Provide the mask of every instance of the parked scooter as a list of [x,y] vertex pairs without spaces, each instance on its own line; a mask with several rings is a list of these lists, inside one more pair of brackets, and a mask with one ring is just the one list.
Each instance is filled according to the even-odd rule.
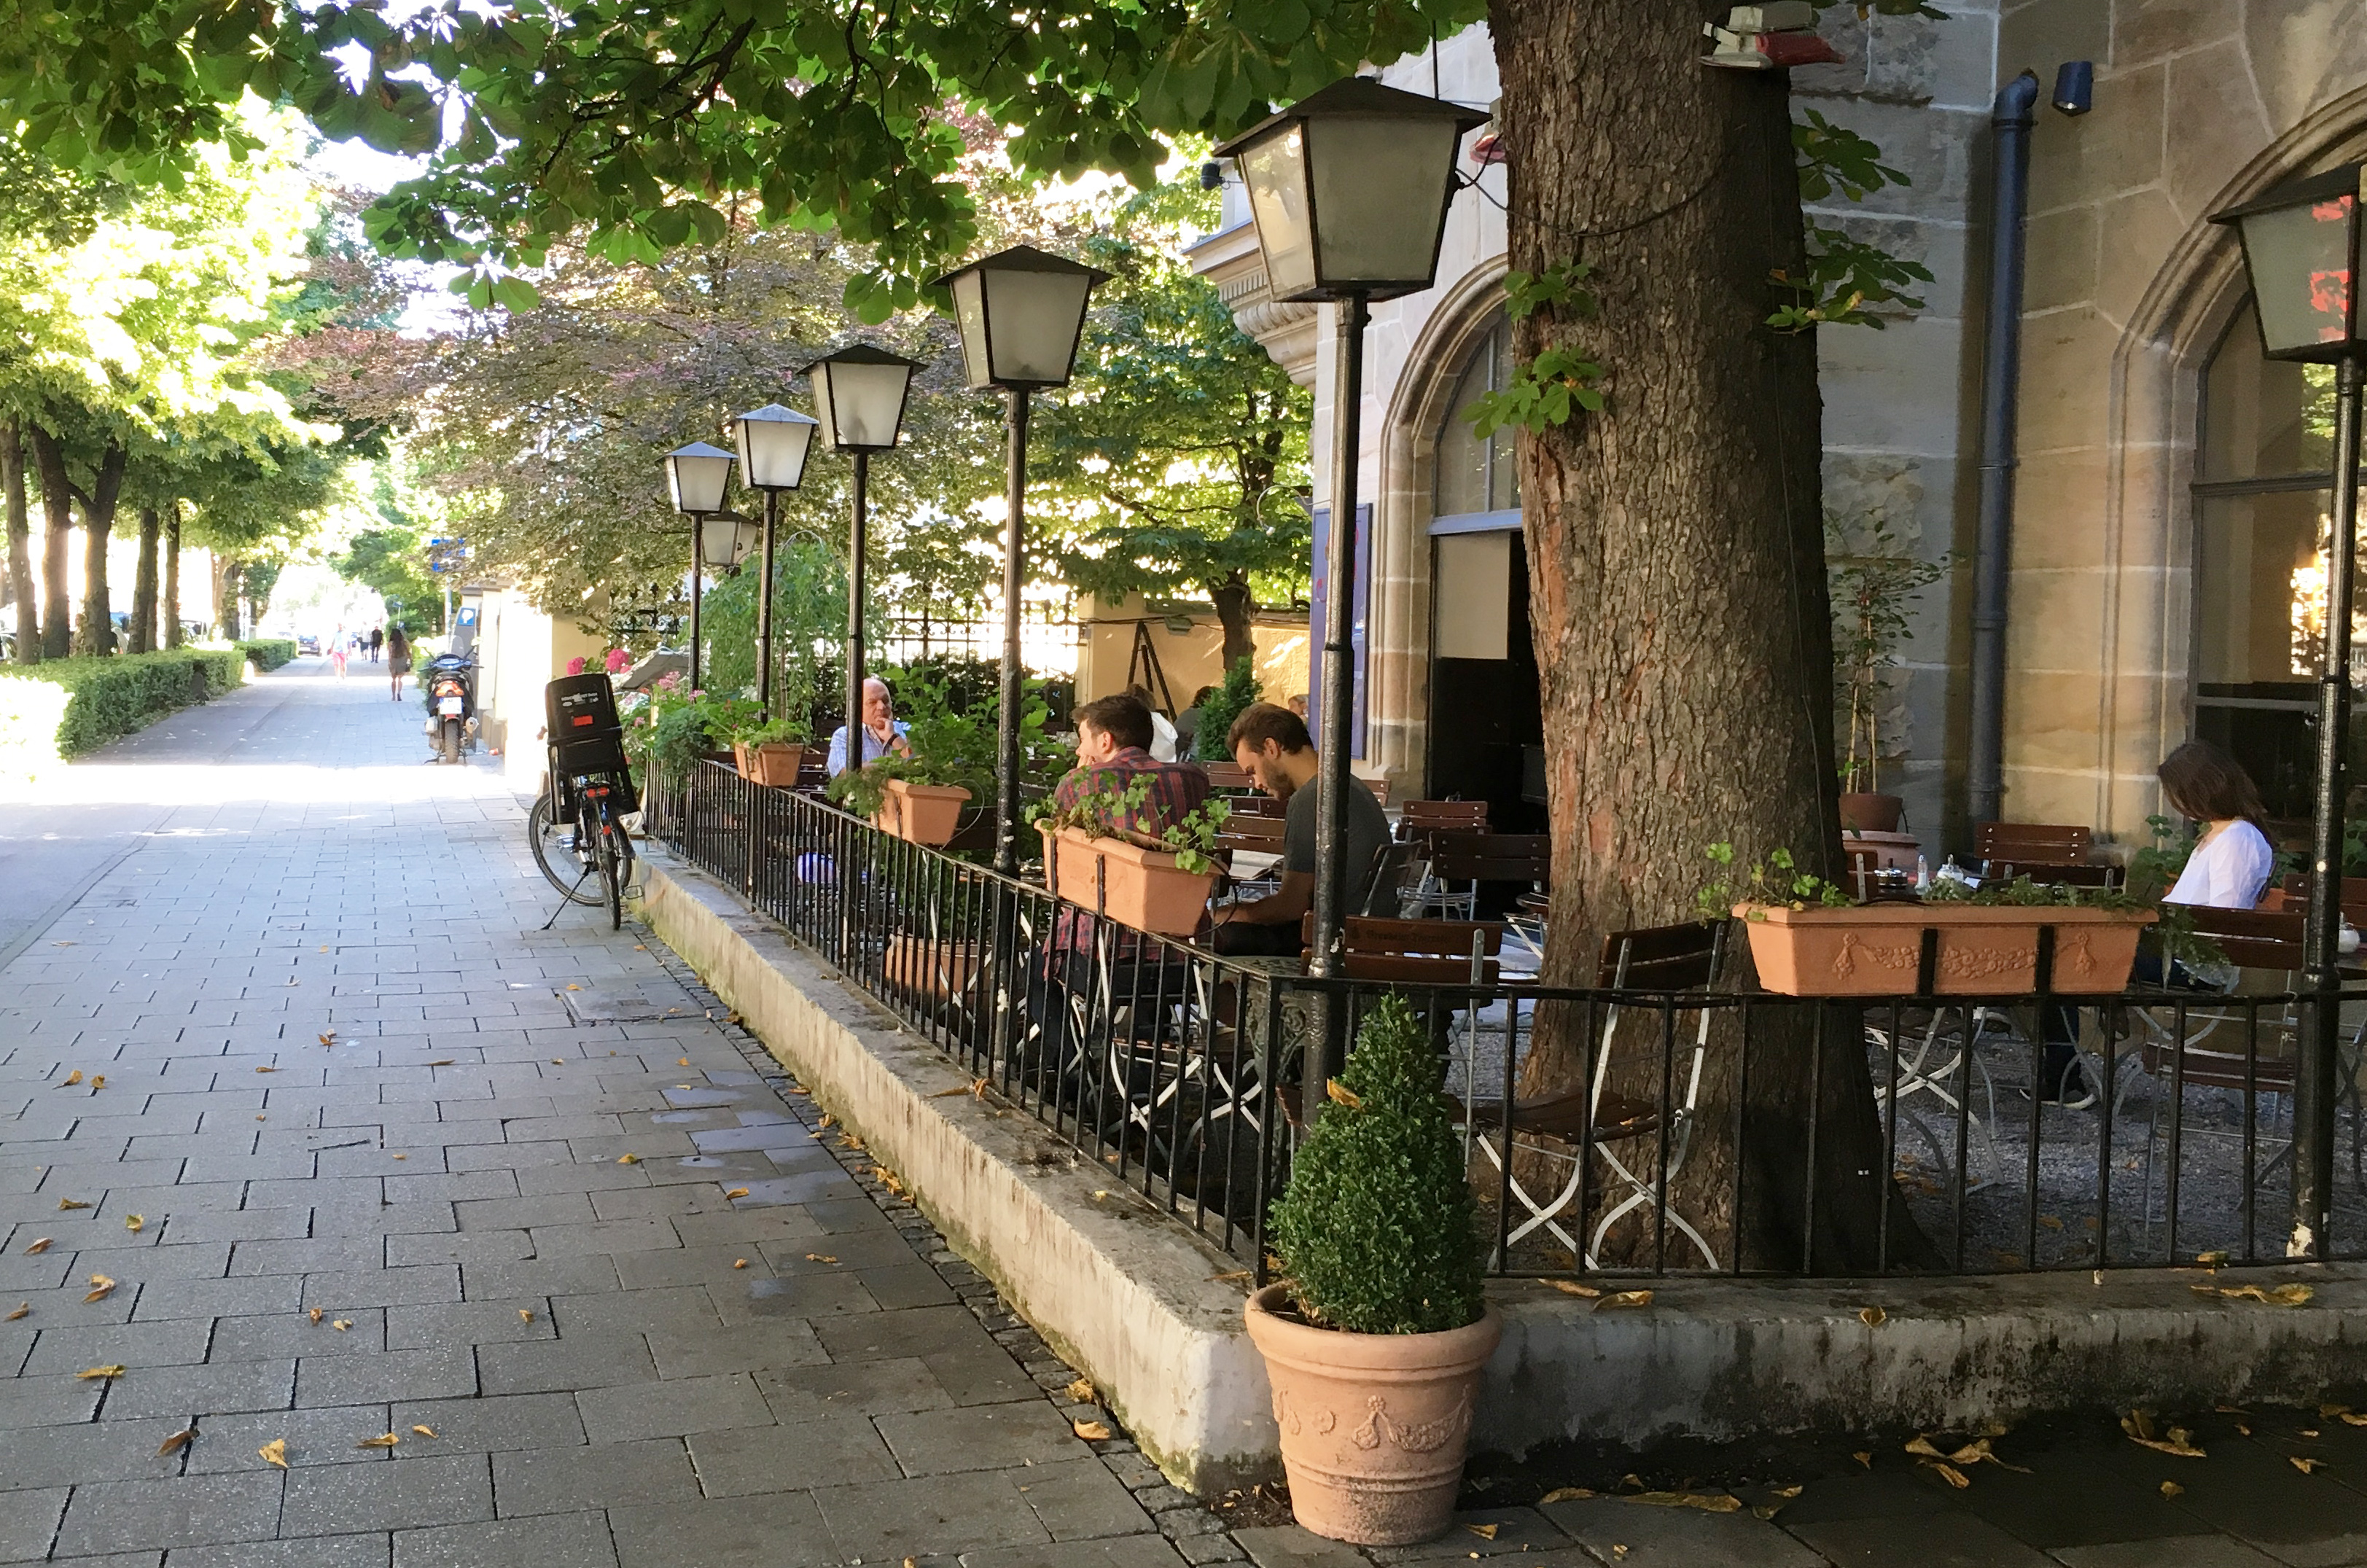
[[445,653],[428,661],[420,672],[420,683],[425,698],[427,715],[425,731],[437,757],[446,764],[459,764],[464,745],[472,747],[478,729],[473,689],[476,662],[466,653]]

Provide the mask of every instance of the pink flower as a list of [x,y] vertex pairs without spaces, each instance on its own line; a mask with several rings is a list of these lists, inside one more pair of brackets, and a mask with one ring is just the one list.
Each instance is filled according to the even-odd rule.
[[630,657],[623,648],[612,648],[606,653],[605,667],[611,675],[624,673],[630,665]]
[[669,671],[657,681],[656,686],[658,689],[670,693],[679,690],[682,684],[682,676],[680,671]]
[[584,673],[587,661],[582,656],[576,656],[570,659],[566,667],[566,675],[576,676]]

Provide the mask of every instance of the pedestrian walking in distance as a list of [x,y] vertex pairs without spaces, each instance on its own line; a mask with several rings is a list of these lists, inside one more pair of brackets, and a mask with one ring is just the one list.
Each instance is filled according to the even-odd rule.
[[402,702],[404,678],[411,666],[411,653],[408,642],[400,625],[388,628],[385,637],[387,662],[391,671],[392,701]]
[[369,634],[368,642],[369,661],[374,664],[379,662],[381,649],[386,640],[386,631],[381,628],[374,627]]
[[336,676],[342,680],[347,676],[349,635],[340,627],[331,644],[331,661]]

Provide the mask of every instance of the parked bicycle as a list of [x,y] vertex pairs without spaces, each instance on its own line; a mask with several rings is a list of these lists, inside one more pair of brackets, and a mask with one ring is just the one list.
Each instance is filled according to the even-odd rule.
[[546,782],[529,814],[529,840],[536,862],[548,880],[574,903],[607,905],[613,928],[621,928],[624,890],[630,882],[635,851],[623,819],[638,810],[638,800],[625,754],[610,679],[605,673],[595,672],[555,679],[546,687],[549,757]]

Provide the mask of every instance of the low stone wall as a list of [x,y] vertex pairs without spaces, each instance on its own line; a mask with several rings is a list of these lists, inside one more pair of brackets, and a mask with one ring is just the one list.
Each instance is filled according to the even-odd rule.
[[[1947,1429],[2089,1410],[2367,1401],[2367,1266],[2343,1265],[2221,1273],[2218,1284],[2308,1282],[2316,1294],[2299,1309],[2196,1294],[2199,1270],[1999,1276],[1944,1280],[1784,1281],[1670,1278],[1658,1282],[1650,1307],[1606,1311],[1537,1281],[1493,1281],[1489,1295],[1507,1321],[1474,1426],[1475,1450],[1516,1454],[1569,1440],[1640,1451],[1682,1437],[1723,1440],[1779,1432],[1874,1433]],[[643,895],[649,921],[785,1064],[904,1182],[925,1214],[1062,1357],[1089,1375],[1142,1449],[1177,1483],[1204,1495],[1280,1472],[1264,1371],[1241,1326],[1239,1263],[1089,1165],[1031,1118],[971,1096],[963,1072],[709,878],[663,859],[649,865]]]

